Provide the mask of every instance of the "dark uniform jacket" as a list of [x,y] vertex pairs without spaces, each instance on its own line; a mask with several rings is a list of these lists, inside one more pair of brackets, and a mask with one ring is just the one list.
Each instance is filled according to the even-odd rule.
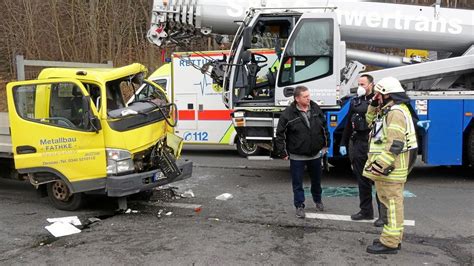
[[322,148],[329,146],[329,135],[325,116],[321,109],[315,102],[311,101],[310,106],[309,128],[305,120],[302,112],[297,109],[296,102],[294,102],[284,110],[279,119],[276,134],[276,139],[275,143],[277,155],[283,158],[291,154],[310,156],[315,156],[320,152]]
[[358,97],[353,98],[350,103],[349,111],[347,116],[348,120],[344,129],[341,140],[341,146],[349,146],[349,140],[352,139],[354,145],[349,148],[350,156],[351,158],[356,157],[366,157],[368,152],[368,142],[370,130],[365,118],[371,98],[373,97],[373,93],[369,95],[365,95]]

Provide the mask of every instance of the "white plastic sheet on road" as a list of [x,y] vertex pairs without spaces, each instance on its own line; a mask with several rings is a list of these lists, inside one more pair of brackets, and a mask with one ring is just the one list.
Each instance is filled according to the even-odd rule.
[[52,235],[56,237],[60,237],[74,234],[79,233],[82,231],[74,226],[79,226],[82,224],[81,223],[77,216],[69,216],[67,217],[51,218],[47,218],[48,222],[52,223],[52,224],[45,227],[45,229],[49,231]]
[[216,197],[217,200],[220,200],[225,201],[229,199],[232,199],[233,197],[233,195],[229,193],[224,193]]
[[81,223],[77,216],[67,216],[69,217],[51,218],[47,218],[47,221],[51,223],[59,222],[68,223],[76,226],[80,226],[81,224]]
[[45,227],[45,229],[49,231],[52,235],[56,237],[60,237],[74,234],[79,233],[82,231],[73,225],[69,223],[59,222],[54,222],[54,223],[50,225]]

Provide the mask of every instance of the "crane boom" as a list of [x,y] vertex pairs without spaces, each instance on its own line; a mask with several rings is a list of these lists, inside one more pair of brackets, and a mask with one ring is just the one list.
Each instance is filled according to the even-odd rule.
[[426,49],[439,51],[462,52],[469,48],[474,41],[474,11],[461,9],[443,8],[438,5],[430,6],[409,5],[368,2],[364,1],[310,0],[291,1],[281,0],[253,0],[176,0],[155,0],[153,5],[152,26],[148,34],[148,39],[159,46],[166,37],[194,35],[197,31],[205,35],[212,33],[219,34],[235,34],[238,27],[237,21],[243,21],[247,12],[250,8],[269,10],[276,7],[280,11],[287,9],[303,12],[324,12],[325,9],[310,10],[311,7],[324,7],[333,8],[337,14],[340,25],[341,39],[349,43],[367,44],[382,47]]

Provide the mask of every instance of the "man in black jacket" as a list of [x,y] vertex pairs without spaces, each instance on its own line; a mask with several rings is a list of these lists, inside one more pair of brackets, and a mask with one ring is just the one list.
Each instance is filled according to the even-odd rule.
[[303,178],[305,166],[307,166],[310,175],[311,183],[311,193],[317,210],[323,211],[324,207],[321,197],[321,158],[327,151],[329,144],[329,135],[326,122],[325,115],[316,103],[310,100],[310,92],[307,87],[301,86],[297,86],[294,92],[294,102],[286,108],[280,117],[276,133],[276,153],[285,160],[290,159],[290,168],[294,198],[294,205],[296,208],[296,216],[300,218],[305,218],[304,205],[305,198],[303,187]]
[[[344,129],[339,150],[341,155],[347,155],[347,147],[349,143],[349,156],[351,163],[353,172],[357,179],[359,189],[360,209],[358,213],[351,215],[351,220],[372,220],[374,217],[374,213],[372,201],[372,187],[375,183],[362,175],[363,169],[368,157],[368,140],[370,130],[365,117],[370,101],[374,95],[373,88],[374,84],[372,75],[362,75],[358,81],[358,97],[353,98],[350,104],[350,108],[347,116],[348,120]],[[375,221],[374,225],[378,227],[383,226],[383,220],[379,218]],[[381,206],[377,197],[376,197],[378,206]]]

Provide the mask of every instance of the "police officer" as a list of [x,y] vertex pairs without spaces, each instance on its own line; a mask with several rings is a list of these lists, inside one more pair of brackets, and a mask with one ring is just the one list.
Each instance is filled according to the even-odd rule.
[[[358,97],[353,98],[351,102],[348,117],[349,118],[343,132],[340,149],[340,155],[347,155],[347,147],[349,143],[349,155],[353,172],[357,179],[359,189],[360,209],[358,213],[351,215],[351,220],[372,220],[374,217],[374,213],[372,201],[372,191],[373,181],[367,178],[362,175],[363,169],[367,159],[369,134],[370,130],[367,124],[365,117],[370,101],[374,95],[373,90],[373,77],[369,75],[362,75],[358,81]],[[374,225],[378,227],[383,226],[383,222],[380,218],[375,221]],[[378,199],[377,200],[377,205],[380,206]]]
[[410,100],[398,80],[392,77],[387,77],[379,81],[375,86],[375,94],[366,114],[367,121],[371,128],[369,139],[369,150],[368,159],[364,167],[363,175],[374,181],[378,197],[381,203],[381,216],[384,221],[384,228],[379,239],[374,240],[373,244],[367,247],[367,252],[375,254],[396,254],[400,248],[403,234],[404,213],[403,196],[403,190],[407,177],[413,166],[416,159],[417,149],[417,141],[415,128],[410,108]]

